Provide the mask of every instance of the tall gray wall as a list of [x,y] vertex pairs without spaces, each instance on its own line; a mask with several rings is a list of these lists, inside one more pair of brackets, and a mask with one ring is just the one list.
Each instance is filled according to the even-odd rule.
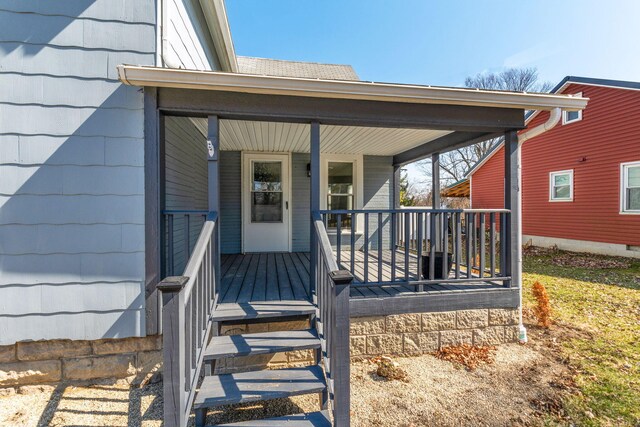
[[122,86],[117,80],[116,65],[122,63],[155,64],[155,0],[108,0],[52,2],[29,0],[3,0],[0,6],[0,171],[0,344],[9,344],[18,340],[60,338],[87,339],[144,335],[144,203],[143,96],[139,88]]
[[[208,210],[208,181],[206,137],[189,117],[165,117],[164,165],[164,210]],[[186,246],[188,243],[191,251],[194,247],[205,219],[200,216],[193,216],[189,218],[188,225],[185,215],[174,215],[173,224],[173,275],[182,275],[188,259]],[[165,217],[165,223],[166,243],[168,240],[168,233],[169,223]],[[169,262],[170,257],[166,256],[165,263]]]

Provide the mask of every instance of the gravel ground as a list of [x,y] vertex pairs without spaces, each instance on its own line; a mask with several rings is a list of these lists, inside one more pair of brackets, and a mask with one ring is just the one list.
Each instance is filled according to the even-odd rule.
[[[352,367],[352,425],[356,427],[391,426],[491,426],[536,425],[542,422],[541,414],[552,412],[559,407],[562,380],[567,374],[564,366],[530,347],[513,344],[498,347],[495,364],[481,367],[474,371],[469,371],[456,365],[428,356],[395,359],[407,371],[409,382],[389,381],[376,376],[374,365],[367,361],[355,362]],[[161,384],[153,384],[140,389],[112,386],[40,388],[31,388],[24,393],[0,398],[0,426],[160,426],[162,409]],[[273,416],[318,409],[319,401],[317,396],[304,396],[268,402],[264,405],[241,405],[208,415],[208,423],[250,419],[255,416]]]

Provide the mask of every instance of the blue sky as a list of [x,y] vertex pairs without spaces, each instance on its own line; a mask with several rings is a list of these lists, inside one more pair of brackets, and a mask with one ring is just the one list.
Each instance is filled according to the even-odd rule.
[[488,71],[500,71],[507,67],[537,67],[541,80],[556,83],[568,75],[640,81],[640,0],[443,0],[439,1],[417,0],[225,0],[237,55],[305,61],[352,64],[362,80],[454,86],[462,86],[466,76]]
[[462,85],[466,76],[485,71],[498,71],[506,67],[537,67],[542,79],[555,83],[566,75],[572,75],[640,81],[640,0],[634,0],[553,0],[526,1],[522,0],[446,0],[438,1],[416,0],[389,1],[375,0],[226,0],[235,47],[239,55],[267,57],[281,59],[352,64],[363,80],[457,86]]

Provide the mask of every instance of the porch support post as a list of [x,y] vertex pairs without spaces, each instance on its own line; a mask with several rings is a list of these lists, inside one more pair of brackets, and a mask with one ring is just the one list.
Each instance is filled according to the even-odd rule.
[[522,183],[521,164],[521,149],[516,131],[507,131],[505,135],[505,204],[510,211],[508,228],[509,244],[507,251],[510,253],[508,258],[509,262],[508,268],[511,276],[510,286],[519,288],[520,304],[520,326],[519,339],[526,342],[526,330],[522,323],[522,225],[521,221],[522,217],[522,196],[521,187]]
[[[208,171],[208,211],[218,213],[217,221],[220,221],[220,191],[219,168],[219,155],[220,145],[219,122],[218,116],[212,115],[208,117],[207,155]],[[220,224],[217,224],[214,238],[215,252],[215,256],[213,260],[214,284],[214,292],[218,291],[221,283],[220,252]]]
[[311,170],[310,189],[311,194],[310,201],[310,225],[311,261],[310,265],[311,269],[310,274],[311,297],[316,288],[316,278],[318,257],[317,248],[318,244],[313,221],[314,212],[318,212],[320,208],[320,126],[319,122],[315,121],[310,124],[310,166]]
[[[440,184],[440,154],[436,152],[432,154],[431,158],[432,160],[432,209],[441,209]],[[435,245],[436,251],[442,251],[442,239],[443,231],[439,225],[442,222],[436,222],[435,235],[431,237],[435,240]],[[436,216],[435,220],[439,220],[439,216]]]
[[432,156],[432,209],[441,209],[440,184],[440,154],[435,152]]
[[393,209],[400,209],[400,189],[401,171],[401,167],[398,165],[394,165],[393,180],[392,185]]
[[207,156],[208,164],[208,210],[211,212],[219,212],[220,197],[219,182],[219,149],[220,145],[219,136],[219,123],[218,116],[208,116]]

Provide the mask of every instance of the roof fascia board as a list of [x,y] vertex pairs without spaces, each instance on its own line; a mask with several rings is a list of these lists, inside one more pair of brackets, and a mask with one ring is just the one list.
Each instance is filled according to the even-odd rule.
[[469,89],[348,81],[260,76],[243,74],[171,69],[141,66],[119,65],[118,69],[121,82],[129,85],[225,91],[266,94],[329,98],[337,98],[412,103],[443,104],[535,110],[550,110],[556,108],[567,110],[582,110],[586,105],[589,99],[559,95],[475,90]]
[[238,65],[225,7],[223,0],[199,0],[216,52],[224,72],[238,72]]

